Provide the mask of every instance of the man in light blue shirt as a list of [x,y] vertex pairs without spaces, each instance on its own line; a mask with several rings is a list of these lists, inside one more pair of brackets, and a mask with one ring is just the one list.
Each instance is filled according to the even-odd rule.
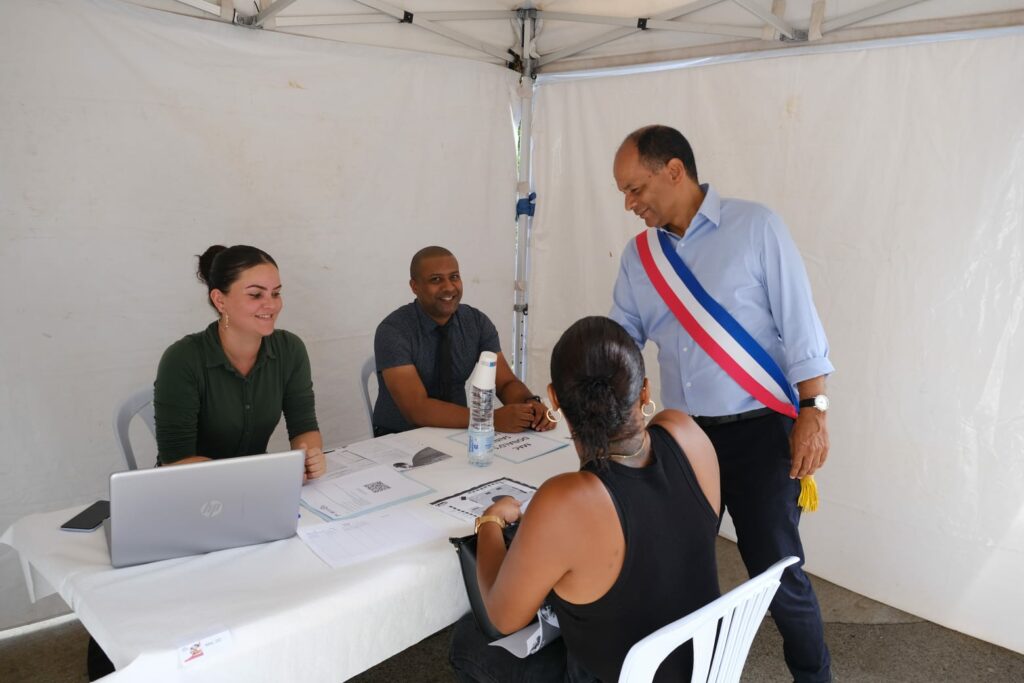
[[[778,365],[799,394],[801,410],[795,421],[767,408],[738,384],[693,340],[657,292],[642,266],[635,240],[629,242],[622,256],[610,316],[624,327],[641,347],[650,339],[657,345],[662,399],[668,407],[689,412],[705,430],[716,449],[721,470],[722,501],[735,523],[740,551],[751,577],[787,555],[804,557],[798,531],[800,478],[814,473],[826,460],[829,445],[826,418],[825,376],[832,371],[826,338],[816,311],[802,260],[781,219],[766,207],[749,201],[721,198],[710,184],[699,185],[693,151],[683,135],[668,126],[648,126],[628,135],[615,156],[614,180],[625,196],[625,209],[636,214],[649,227],[665,231],[677,254],[707,291],[757,342]],[[808,578],[797,565],[787,569],[770,610],[783,637],[785,659],[796,681],[831,681],[831,664],[817,601]]]

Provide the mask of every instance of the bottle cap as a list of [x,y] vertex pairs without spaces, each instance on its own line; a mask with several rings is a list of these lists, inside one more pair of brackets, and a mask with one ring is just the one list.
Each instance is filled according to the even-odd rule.
[[496,366],[497,356],[494,352],[484,351],[480,354],[478,362],[474,370],[471,381],[472,386],[485,390],[491,390],[495,389],[496,381]]

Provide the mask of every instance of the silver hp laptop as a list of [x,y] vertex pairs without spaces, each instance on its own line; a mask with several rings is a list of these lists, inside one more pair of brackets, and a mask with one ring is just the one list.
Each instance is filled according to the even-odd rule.
[[116,473],[110,476],[110,516],[106,528],[112,566],[121,567],[287,538],[295,534],[304,469],[304,452],[297,450],[282,453],[241,457],[193,464]]

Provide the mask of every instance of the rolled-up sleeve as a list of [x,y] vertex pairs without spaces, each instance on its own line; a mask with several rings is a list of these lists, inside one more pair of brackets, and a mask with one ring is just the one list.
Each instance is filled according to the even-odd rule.
[[785,225],[777,215],[772,214],[764,233],[764,261],[765,285],[769,299],[771,312],[785,349],[786,377],[794,384],[816,377],[832,373],[834,368],[828,357],[829,345],[821,322],[814,304],[809,281],[802,259]]

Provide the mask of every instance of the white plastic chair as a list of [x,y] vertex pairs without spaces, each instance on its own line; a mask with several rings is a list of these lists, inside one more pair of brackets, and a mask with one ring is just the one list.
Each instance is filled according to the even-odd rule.
[[373,434],[373,400],[370,393],[370,378],[376,375],[375,357],[371,355],[364,363],[360,375],[360,388],[362,392],[367,411],[367,417],[370,429],[371,437]]
[[780,584],[780,577],[787,567],[798,562],[799,558],[791,556],[781,560],[760,575],[751,579],[700,609],[659,629],[633,645],[624,661],[618,683],[649,683],[663,660],[681,645],[689,640],[693,641],[694,661],[691,683],[734,683],[739,681],[752,642],[767,610]]
[[141,418],[155,437],[155,417],[153,405],[153,387],[149,386],[138,390],[125,399],[119,407],[114,418],[114,429],[117,440],[128,469],[134,470],[139,468],[129,439],[129,427],[133,418],[137,415]]

